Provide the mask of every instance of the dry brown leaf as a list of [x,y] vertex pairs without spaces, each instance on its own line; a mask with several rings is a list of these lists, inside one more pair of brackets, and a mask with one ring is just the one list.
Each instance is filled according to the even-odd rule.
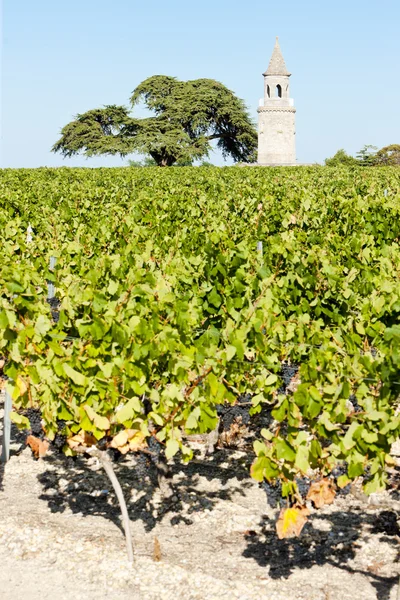
[[81,446],[85,446],[89,447],[97,444],[97,441],[95,437],[89,433],[82,430],[78,434],[67,440],[67,443],[72,450],[77,447]]
[[295,506],[290,508],[282,509],[277,520],[276,527],[277,534],[279,539],[294,537],[298,537],[307,521],[307,517],[311,512],[304,506]]
[[110,445],[111,447],[120,449],[126,445],[129,439],[128,430],[124,430],[120,432],[113,438],[113,439]]
[[317,482],[312,483],[309,490],[306,498],[312,502],[316,508],[320,508],[326,504],[331,504],[334,500],[336,494],[333,482],[330,480],[325,478]]
[[161,552],[161,548],[160,543],[157,537],[155,537],[154,540],[153,556],[153,560],[156,562],[160,562],[162,557]]
[[383,561],[373,561],[367,568],[367,570],[375,575],[379,575],[380,572],[383,566],[384,567],[385,566],[385,562]]
[[249,430],[246,425],[242,424],[242,418],[240,415],[239,417],[235,417],[228,430],[221,432],[218,437],[220,447],[237,448],[242,448],[245,444],[245,439],[249,434]]
[[29,435],[26,440],[26,444],[29,445],[33,453],[36,458],[41,458],[45,456],[49,447],[49,443],[47,441],[43,441],[33,435]]
[[299,372],[297,372],[292,378],[287,387],[287,391],[294,393],[296,392],[298,387],[301,383],[301,380]]

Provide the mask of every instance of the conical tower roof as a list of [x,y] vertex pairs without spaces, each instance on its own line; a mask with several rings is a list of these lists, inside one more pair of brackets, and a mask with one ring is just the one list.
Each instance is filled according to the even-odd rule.
[[276,37],[276,40],[272,55],[269,64],[267,71],[263,74],[264,76],[271,75],[276,75],[291,76],[287,69],[285,63],[279,44],[278,37]]

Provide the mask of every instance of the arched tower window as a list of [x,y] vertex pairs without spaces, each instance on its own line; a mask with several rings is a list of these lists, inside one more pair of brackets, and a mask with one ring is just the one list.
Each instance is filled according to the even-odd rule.
[[267,96],[270,97],[270,88],[268,84],[267,87]]
[[281,98],[282,96],[282,89],[280,84],[279,83],[276,87],[275,93],[276,97]]

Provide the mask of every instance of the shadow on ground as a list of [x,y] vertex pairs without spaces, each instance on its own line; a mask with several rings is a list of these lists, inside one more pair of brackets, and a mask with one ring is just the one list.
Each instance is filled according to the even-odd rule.
[[[148,455],[128,455],[113,463],[128,505],[129,514],[132,521],[142,521],[146,531],[150,531],[164,518],[169,517],[172,525],[184,524],[191,525],[191,514],[208,509],[212,510],[219,499],[229,500],[235,493],[245,495],[246,486],[254,485],[249,478],[250,456],[240,465],[237,460],[230,460],[232,449],[224,448],[216,451],[204,461],[192,461],[185,466],[177,462],[172,468],[173,487],[161,500],[157,476],[157,470]],[[61,483],[54,471],[50,469],[39,477],[44,489],[42,499],[47,501],[52,512],[63,512],[67,506],[75,513],[79,512],[85,515],[101,515],[120,526],[119,513],[111,502],[115,500],[114,493],[106,493],[111,484],[102,470],[93,471],[88,464],[87,460],[81,457],[66,459],[61,456],[53,455],[45,460],[52,462],[57,472],[63,471]],[[220,424],[223,431],[228,433],[229,443],[234,443],[235,438],[246,438],[247,444],[251,445],[253,437],[271,421],[270,411],[266,409],[253,419],[250,431],[247,427],[250,423],[250,403],[246,395],[239,406],[225,407]],[[196,484],[201,476],[217,484],[209,486],[209,490],[201,492]],[[234,478],[236,482],[223,489],[226,483]]]
[[[373,562],[364,569],[355,566],[353,561],[360,546],[360,538],[371,543],[386,542],[397,548],[400,534],[396,512],[378,509],[372,514],[361,507],[351,505],[348,510],[333,510],[327,513],[313,513],[299,538],[284,540],[277,540],[274,520],[264,517],[258,531],[246,531],[243,540],[246,546],[242,554],[245,559],[252,559],[261,567],[268,569],[268,576],[273,579],[286,579],[297,569],[310,569],[316,565],[329,565],[350,573],[364,575],[376,590],[378,600],[389,600],[392,588],[397,585],[398,577],[380,574],[381,564]],[[217,451],[206,461],[193,462],[185,466],[177,464],[172,467],[173,481],[172,496],[166,499],[161,498],[157,482],[157,472],[150,460],[143,456],[138,460],[127,457],[113,464],[126,498],[131,521],[142,521],[146,531],[150,531],[165,518],[172,525],[191,525],[193,514],[207,509],[212,510],[220,499],[228,501],[235,495],[245,496],[247,487],[255,484],[249,481],[248,464],[239,465],[237,459],[230,461],[226,451]],[[59,455],[52,455],[45,459],[50,468],[38,476],[43,488],[41,499],[47,502],[52,513],[63,512],[68,508],[74,513],[97,516],[108,519],[121,529],[120,514],[110,483],[102,469],[95,470],[84,457],[69,459]],[[197,485],[201,476],[214,484],[205,490]]]
[[[365,570],[355,568],[348,564],[356,555],[361,535],[366,542],[374,535],[377,540],[387,542],[397,548],[400,534],[396,513],[390,510],[382,510],[374,514],[367,513],[361,508],[357,509],[353,508],[346,511],[338,511],[325,514],[312,514],[309,519],[299,538],[276,540],[275,521],[264,519],[260,533],[250,532],[246,535],[247,547],[243,553],[244,557],[254,559],[260,566],[269,568],[269,577],[276,579],[288,578],[297,569],[309,569],[316,565],[330,565],[353,574],[359,573],[365,576],[376,590],[378,600],[389,600],[391,589],[398,584],[398,576],[383,576],[378,573],[382,564],[374,562]],[[320,530],[318,522],[330,526]]]
[[[276,536],[275,521],[265,517],[257,531],[246,531],[235,551],[248,561],[253,561],[268,571],[268,577],[275,579],[286,579],[297,569],[310,569],[314,566],[333,566],[349,573],[364,575],[376,590],[378,600],[388,600],[398,578],[388,571],[383,575],[380,563],[359,567],[356,558],[361,541],[369,538],[372,543],[386,542],[397,549],[400,533],[395,512],[377,508],[374,513],[367,512],[351,501],[347,509],[313,513],[299,538],[280,541]],[[142,523],[146,532],[151,532],[160,522],[169,522],[173,526],[190,526],[196,513],[211,510],[222,500],[229,501],[234,497],[246,496],[247,488],[255,485],[249,478],[250,453],[241,463],[228,449],[218,449],[204,461],[196,460],[186,465],[176,464],[172,466],[173,485],[163,498],[158,485],[156,468],[147,455],[128,455],[113,463],[126,500],[131,521]],[[68,458],[58,454],[52,454],[44,459],[49,467],[38,476],[44,491],[39,498],[47,502],[52,513],[62,513],[68,508],[75,514],[99,516],[109,520],[122,530],[119,509],[111,484],[102,468],[94,466],[94,460],[82,457]],[[269,415],[262,415],[255,427],[259,429],[269,420]],[[198,485],[203,477],[210,485]],[[227,421],[227,427],[231,427],[233,417]],[[242,414],[243,423],[247,425],[246,415]],[[227,544],[237,544],[229,537]],[[271,488],[266,496],[271,500]]]
[[[230,500],[234,494],[245,496],[246,487],[253,485],[249,478],[249,467],[245,465],[226,466],[226,452],[222,451],[214,454],[205,462],[192,462],[187,465],[175,464],[171,469],[174,483],[169,485],[169,494],[162,496],[159,488],[157,471],[149,458],[143,455],[135,458],[130,456],[113,463],[115,471],[122,488],[126,500],[131,521],[142,521],[146,531],[150,531],[162,520],[169,518],[172,525],[185,524],[190,526],[193,522],[190,516],[207,509],[212,510],[218,500]],[[93,457],[91,466],[84,457],[67,458],[54,454],[45,458],[50,468],[37,476],[44,489],[40,499],[46,500],[52,513],[63,512],[68,508],[76,514],[101,516],[110,520],[121,529],[120,512],[110,481],[100,466],[93,471]],[[218,484],[208,491],[199,490],[197,484],[200,477],[205,477],[208,481],[217,480]],[[224,489],[225,484],[234,477],[235,483]]]

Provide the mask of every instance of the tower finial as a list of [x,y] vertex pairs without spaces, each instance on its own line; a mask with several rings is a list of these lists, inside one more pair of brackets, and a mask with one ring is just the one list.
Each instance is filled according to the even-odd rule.
[[268,68],[264,75],[278,75],[291,76],[287,69],[285,63],[280,47],[279,42],[279,38],[280,37],[276,36],[276,40],[272,55],[269,64]]

